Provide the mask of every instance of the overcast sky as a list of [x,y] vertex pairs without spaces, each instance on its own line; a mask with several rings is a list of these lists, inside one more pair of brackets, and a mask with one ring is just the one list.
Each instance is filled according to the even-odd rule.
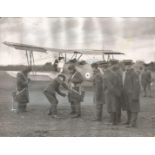
[[[8,47],[2,44],[3,41],[7,41],[48,47],[57,48],[61,48],[98,49],[109,49],[122,52],[126,54],[123,58],[124,59],[143,60],[148,62],[155,61],[155,18],[1,18],[0,21],[0,64],[6,65],[7,64],[15,64],[26,63],[24,54],[21,54],[21,52]],[[44,55],[35,55],[36,59],[47,57]]]

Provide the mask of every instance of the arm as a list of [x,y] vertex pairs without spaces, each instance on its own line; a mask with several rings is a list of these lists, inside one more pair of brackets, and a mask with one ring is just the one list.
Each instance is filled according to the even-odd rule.
[[63,89],[64,87],[67,91],[69,89],[67,84],[65,82],[63,84],[62,82]]
[[96,92],[96,95],[97,99],[100,99],[101,95],[102,97],[104,85],[103,84],[103,77],[102,79],[101,75],[97,75],[95,78],[95,84],[96,90],[95,88]]
[[133,98],[131,99],[135,100],[138,100],[139,99],[140,89],[140,83],[138,75],[135,73],[133,73],[132,80],[133,84],[132,82],[133,86],[133,89],[132,94]]
[[83,78],[80,72],[76,72],[73,78],[71,79],[70,79],[72,83],[78,84],[76,83],[82,83],[83,82]]
[[152,81],[151,71],[149,71],[149,83],[153,82]]
[[20,87],[26,87],[28,85],[28,81],[24,79],[20,73],[18,73],[17,76],[17,85],[20,85]]
[[66,94],[61,92],[59,88],[59,85],[56,89],[56,92],[61,96],[65,97],[66,95]]

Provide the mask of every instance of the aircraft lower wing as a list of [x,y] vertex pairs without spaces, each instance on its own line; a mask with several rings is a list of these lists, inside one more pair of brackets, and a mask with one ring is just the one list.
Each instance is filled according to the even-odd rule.
[[[32,81],[51,81],[51,79],[57,78],[55,77],[59,74],[55,72],[37,72],[34,74],[35,73],[30,73],[30,75],[29,76]],[[16,78],[18,71],[6,71],[7,74],[14,78]]]

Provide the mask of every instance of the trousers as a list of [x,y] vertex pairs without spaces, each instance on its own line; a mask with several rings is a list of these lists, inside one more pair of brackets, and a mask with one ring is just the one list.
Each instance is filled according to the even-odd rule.
[[26,112],[27,104],[25,103],[17,103],[17,113],[24,112]]
[[70,102],[71,104],[71,113],[74,114],[81,115],[81,103],[79,102],[75,102],[74,101]]
[[111,119],[111,121],[113,125],[116,125],[118,123],[117,120],[117,113],[116,112],[112,112],[110,113]]
[[96,119],[100,121],[102,120],[103,106],[103,104],[96,104]]
[[121,122],[121,104],[120,102],[117,104],[116,117],[118,123]]
[[138,112],[135,112],[127,111],[127,123],[130,124],[130,125],[135,127],[137,124],[137,122]]
[[57,107],[58,101],[55,95],[56,94],[51,94],[47,92],[44,92],[44,93],[51,105],[49,109],[49,114],[52,115],[57,115]]

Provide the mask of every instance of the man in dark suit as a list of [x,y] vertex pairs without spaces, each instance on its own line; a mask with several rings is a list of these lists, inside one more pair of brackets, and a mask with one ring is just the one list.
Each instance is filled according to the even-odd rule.
[[126,127],[136,127],[137,123],[138,112],[140,111],[140,84],[139,77],[132,67],[132,63],[130,62],[125,62],[126,70],[123,74],[123,79],[122,77],[123,83],[123,96],[125,105],[124,110],[128,111],[127,112],[127,120],[126,124],[129,125]]
[[75,65],[69,65],[68,70],[70,74],[70,76],[68,80],[69,91],[68,95],[68,99],[71,104],[71,112],[72,118],[77,118],[81,116],[81,108],[82,94],[83,96],[82,92],[81,85],[83,81],[83,78],[81,74],[75,67]]
[[103,79],[102,75],[103,76],[98,68],[98,64],[94,63],[91,66],[93,70],[93,82],[94,98],[94,103],[96,107],[96,117],[95,121],[102,121],[102,117],[103,105],[105,103],[104,96],[104,88],[103,90],[104,86]]

